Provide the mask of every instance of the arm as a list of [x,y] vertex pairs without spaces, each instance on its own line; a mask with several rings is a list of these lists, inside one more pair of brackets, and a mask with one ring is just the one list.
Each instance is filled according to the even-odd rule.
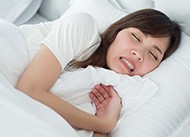
[[95,132],[93,135],[93,137],[108,137],[107,134],[103,134]]
[[[48,106],[58,113],[71,124],[72,127],[79,128],[105,133],[111,131],[115,124],[113,120],[112,121],[113,117],[108,117],[105,119],[100,118],[89,114],[76,108],[58,97],[49,92],[50,88],[51,88],[58,78],[61,72],[61,65],[60,65],[58,60],[57,59],[54,55],[46,46],[42,45],[39,51],[32,60],[30,64],[29,64],[20,78],[17,84],[16,88],[21,91],[28,95],[34,99]],[[102,128],[105,127],[107,128]]]
[[[94,104],[95,104],[97,112],[96,113],[97,116],[99,117],[106,118],[107,116],[107,112],[109,115],[109,111],[112,111],[114,115],[118,118],[121,110],[121,102],[119,97],[114,89],[110,86],[106,86],[102,84],[98,85],[96,85],[90,94],[90,97]],[[106,133],[102,134],[103,133],[94,132],[93,137],[107,137],[108,135]]]

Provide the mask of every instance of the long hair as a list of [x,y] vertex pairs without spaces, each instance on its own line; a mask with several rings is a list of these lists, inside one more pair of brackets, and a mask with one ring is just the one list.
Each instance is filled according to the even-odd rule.
[[132,27],[136,28],[143,32],[145,34],[147,34],[153,37],[170,37],[170,44],[164,55],[163,59],[167,58],[169,56],[178,48],[181,38],[181,27],[175,22],[170,20],[170,18],[163,13],[157,10],[151,9],[144,9],[132,13],[128,15],[117,21],[109,27],[101,34],[100,35],[102,40],[100,45],[95,52],[90,55],[86,60],[80,61],[74,60],[69,63],[69,68],[84,68],[88,66],[89,65],[100,67],[107,68],[106,62],[106,58],[107,52],[109,47],[116,37],[119,32],[124,29]]

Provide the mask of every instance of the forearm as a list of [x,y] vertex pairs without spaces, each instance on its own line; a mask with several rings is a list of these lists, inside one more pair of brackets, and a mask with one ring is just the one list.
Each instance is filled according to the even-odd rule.
[[107,136],[109,135],[105,134],[94,132],[93,137],[109,137]]
[[[77,108],[70,104],[58,97],[49,92],[36,91],[33,91],[29,92],[24,92],[34,99],[46,105],[51,108],[59,114],[73,126],[74,128],[83,129],[105,133],[110,132],[114,126],[111,123],[110,125],[111,121],[107,123],[107,120],[103,119],[85,112]],[[25,88],[25,90],[19,89],[22,91],[27,91]]]

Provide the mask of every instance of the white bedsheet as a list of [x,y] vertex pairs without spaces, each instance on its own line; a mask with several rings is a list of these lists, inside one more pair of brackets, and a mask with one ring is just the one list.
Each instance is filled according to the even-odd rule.
[[[4,73],[2,74],[0,71],[0,111],[1,115],[0,120],[0,136],[5,137],[35,137],[48,137],[52,136],[61,137],[77,137],[77,135],[64,119],[62,119],[59,115],[49,108],[34,100],[24,94],[19,92],[13,88]],[[166,85],[161,87],[162,89],[166,88],[167,90],[163,90],[162,92],[156,93],[152,99],[143,106],[140,110],[136,111],[134,115],[130,115],[129,117],[125,117],[125,121],[122,122],[120,127],[115,130],[111,135],[113,137],[123,137],[121,136],[137,137],[141,136],[146,137],[150,137],[154,136],[159,137],[188,137],[190,134],[190,124],[189,93],[189,87],[187,87],[185,91],[183,89],[179,92],[173,92],[174,89],[168,91],[168,87],[167,83],[166,81]],[[5,55],[3,58],[1,53],[0,55],[0,60],[5,59]],[[183,69],[187,70],[187,66],[181,65]],[[183,86],[182,80],[180,78],[179,83]],[[10,53],[6,55],[7,59],[10,57]],[[163,104],[163,99],[169,101]],[[162,113],[166,110],[169,110],[169,113]],[[5,52],[1,47],[1,52]],[[189,60],[189,57],[183,56]],[[173,105],[175,109],[170,109],[170,107],[173,108]],[[184,46],[188,47],[188,44],[184,45]],[[189,50],[185,50],[187,54]],[[189,66],[189,62],[185,63]],[[0,68],[4,65],[0,64]],[[16,67],[20,67],[18,63]],[[160,83],[163,82],[161,78]],[[4,27],[0,27],[1,30]],[[4,34],[7,31],[3,31]],[[7,63],[4,60],[3,63]],[[12,62],[14,67],[14,61]],[[165,79],[164,75],[162,79]],[[176,78],[179,79],[178,75]],[[180,56],[184,54],[179,54]],[[11,32],[9,35],[11,36]],[[184,78],[185,80],[188,78]],[[176,101],[173,99],[177,99]]]
[[10,84],[4,76],[0,73],[0,115],[1,113],[0,120],[0,136],[3,137],[50,137],[54,136],[59,137],[78,137],[78,136],[70,125],[60,116],[52,110],[51,109],[36,101],[17,90]]
[[14,88],[14,86],[19,76],[22,72],[28,62],[28,59],[26,54],[26,50],[24,44],[24,38],[22,34],[18,28],[12,24],[11,24],[4,20],[0,20],[0,46],[1,50],[0,59],[0,136],[3,137],[50,137],[54,136],[59,137],[78,137],[78,136],[71,126],[59,115],[56,112],[19,91]]

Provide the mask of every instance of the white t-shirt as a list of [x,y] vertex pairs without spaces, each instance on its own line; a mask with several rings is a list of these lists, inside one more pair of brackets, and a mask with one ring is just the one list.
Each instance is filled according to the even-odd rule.
[[[88,57],[91,53],[95,51],[99,45],[101,41],[96,22],[94,20],[89,14],[83,13],[79,13],[71,15],[61,18],[51,22],[47,22],[34,25],[26,25],[20,26],[20,28],[23,32],[26,40],[26,43],[29,54],[30,60],[31,60],[38,50],[40,46],[40,42],[46,45],[54,54],[60,63],[63,70],[68,63],[73,59],[79,56],[79,55],[83,54],[82,55],[80,59],[84,58]],[[84,51],[89,48],[90,48],[84,55]]]
[[[90,52],[86,53],[81,56],[85,57],[90,55],[89,54],[95,51],[95,50],[99,45],[100,41],[100,37],[98,31],[97,26],[95,22],[91,16],[87,14],[83,14],[79,13],[80,14],[74,14],[74,15],[63,18],[61,18],[53,23],[52,29],[46,37],[42,42],[44,44],[52,51],[59,61],[62,67],[63,70],[67,64],[73,59],[85,52],[87,48],[90,48]],[[94,46],[91,48],[89,47]]]

